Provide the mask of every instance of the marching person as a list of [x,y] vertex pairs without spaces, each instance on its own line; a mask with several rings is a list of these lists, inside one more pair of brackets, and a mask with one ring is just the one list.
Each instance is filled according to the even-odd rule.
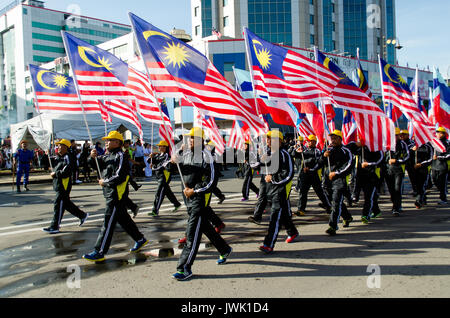
[[177,199],[170,187],[170,183],[172,178],[172,173],[173,167],[170,161],[171,157],[169,153],[169,145],[167,141],[161,140],[157,146],[159,150],[159,154],[155,153],[151,154],[149,159],[146,160],[152,163],[152,167],[153,173],[157,179],[158,185],[156,193],[152,210],[148,215],[159,216],[159,211],[163,201],[166,196],[169,200],[174,206],[173,212],[175,212],[180,208],[181,204]]
[[300,185],[298,208],[296,215],[304,217],[306,209],[308,192],[311,187],[312,186],[316,194],[321,201],[320,206],[324,208],[327,212],[331,212],[331,205],[323,190],[321,181],[322,171],[322,166],[320,160],[322,153],[316,146],[317,142],[317,137],[314,135],[310,135],[307,140],[307,146],[305,150],[301,149],[297,150],[301,155],[301,163],[298,181]]
[[250,141],[246,141],[244,148],[244,156],[245,154],[243,167],[244,173],[244,180],[242,188],[242,193],[243,197],[241,201],[249,201],[249,195],[250,189],[258,195],[259,191],[258,187],[253,183],[253,176],[255,171],[254,168],[257,162],[255,154],[252,152],[250,152]]
[[304,138],[301,136],[299,136],[295,146],[291,147],[289,153],[292,157],[296,163],[297,169],[299,172],[297,179],[297,183],[294,189],[297,192],[299,192],[301,187],[301,181],[300,177],[301,171],[301,167],[303,164],[303,157],[302,155],[306,148],[304,144]]
[[440,205],[447,205],[447,183],[448,173],[449,167],[448,162],[450,159],[450,145],[446,131],[444,127],[439,127],[436,132],[437,137],[446,147],[446,152],[442,152],[436,151],[433,157],[432,170],[432,174],[433,182],[436,186],[439,191],[440,195],[440,201],[437,203]]
[[359,158],[357,168],[357,173],[358,181],[364,194],[364,204],[362,212],[361,220],[363,224],[368,224],[371,218],[377,218],[381,213],[378,203],[379,194],[378,193],[378,184],[380,181],[380,164],[382,163],[384,156],[382,151],[370,151],[368,147],[359,142],[351,142],[345,146],[353,153],[353,154]]
[[400,137],[403,142],[407,145],[410,155],[409,160],[406,162],[405,167],[407,173],[412,187],[413,196],[417,196],[418,193],[417,184],[414,165],[415,167],[415,153],[414,148],[416,145],[415,141],[411,140],[410,138],[409,131],[407,130],[401,130],[400,133]]
[[210,203],[211,193],[215,178],[215,171],[213,159],[209,152],[204,149],[204,131],[198,127],[194,127],[186,136],[190,137],[189,145],[189,149],[185,150],[181,155],[172,157],[172,163],[179,162],[181,172],[185,185],[183,192],[185,202],[188,212],[188,222],[186,232],[186,243],[184,246],[179,259],[176,273],[172,275],[173,278],[180,281],[189,279],[192,275],[191,269],[197,254],[202,235],[204,233],[219,252],[220,256],[217,262],[218,265],[225,264],[232,251],[232,249],[216,231],[209,221],[210,220],[208,207]]
[[222,192],[218,187],[218,184],[219,178],[223,176],[219,171],[220,169],[218,161],[218,157],[215,151],[216,150],[216,146],[214,142],[213,141],[209,141],[206,148],[209,150],[214,160],[216,174],[215,175],[216,180],[214,181],[215,185],[213,188],[212,192],[219,200],[218,204],[222,204],[225,199],[225,195]]
[[266,173],[265,180],[268,185],[268,196],[272,203],[270,221],[268,231],[264,239],[263,245],[258,248],[266,254],[272,253],[282,224],[287,231],[288,237],[285,243],[292,243],[298,238],[299,233],[292,221],[292,218],[289,199],[294,175],[294,163],[292,158],[287,151],[281,148],[283,140],[283,135],[279,130],[268,131],[267,142],[271,150],[270,164]]
[[325,151],[321,160],[321,164],[325,164],[328,159],[330,167],[328,172],[329,188],[331,192],[332,204],[332,209],[330,217],[329,226],[326,233],[332,236],[336,234],[340,217],[343,219],[344,227],[348,227],[350,223],[353,219],[346,206],[343,201],[347,190],[348,192],[347,177],[351,172],[351,168],[353,159],[350,150],[343,146],[342,142],[343,138],[340,130],[335,130],[330,134],[331,144],[327,151]]
[[134,239],[135,245],[129,251],[135,253],[139,251],[149,242],[139,230],[136,225],[127,212],[124,199],[128,197],[128,182],[130,178],[130,167],[122,150],[124,140],[122,135],[116,131],[111,131],[107,137],[101,138],[106,141],[107,154],[99,157],[95,149],[91,152],[91,160],[97,159],[102,174],[99,183],[103,188],[103,193],[106,200],[106,205],[104,222],[100,232],[93,252],[83,255],[83,259],[94,262],[103,262],[110,246],[116,223],[119,223],[126,233]]
[[56,157],[49,160],[53,160],[54,171],[50,174],[53,180],[53,188],[56,193],[56,197],[54,201],[54,216],[50,226],[42,230],[50,234],[56,234],[60,232],[60,226],[65,210],[66,210],[76,217],[80,219],[79,227],[83,225],[89,215],[78,208],[70,199],[70,194],[72,186],[72,171],[75,163],[71,161],[70,157],[68,153],[71,144],[69,140],[63,139],[56,143],[58,149],[58,153]]
[[16,181],[17,193],[21,192],[20,186],[22,177],[23,175],[23,183],[25,191],[29,191],[28,185],[30,169],[33,161],[34,155],[33,151],[28,149],[28,142],[24,139],[20,144],[22,149],[18,149],[14,156],[15,161],[17,165],[17,174]]
[[385,161],[387,165],[385,178],[390,194],[393,205],[392,212],[393,216],[399,216],[402,209],[402,196],[403,182],[405,171],[405,166],[409,159],[409,150],[405,142],[400,139],[400,129],[396,127],[396,146],[395,151],[388,151],[385,157]]
[[433,149],[430,143],[425,143],[419,147],[415,146],[411,149],[415,152],[415,160],[414,171],[417,189],[417,194],[415,204],[416,208],[419,209],[427,203],[426,196],[426,192],[429,175],[430,170],[433,158]]
[[253,215],[248,217],[248,221],[255,224],[260,225],[262,220],[262,216],[267,205],[268,201],[268,183],[266,183],[265,178],[268,174],[268,167],[271,154],[271,149],[266,143],[267,136],[265,134],[260,136],[261,140],[261,145],[264,145],[258,149],[257,164],[257,168],[259,169],[260,179],[260,183],[258,197],[256,205],[254,211]]

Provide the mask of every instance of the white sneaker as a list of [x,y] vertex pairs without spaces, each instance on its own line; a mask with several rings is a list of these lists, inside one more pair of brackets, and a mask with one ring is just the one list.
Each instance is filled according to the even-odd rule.
[[80,180],[76,180],[75,183],[77,184],[79,184],[84,183]]

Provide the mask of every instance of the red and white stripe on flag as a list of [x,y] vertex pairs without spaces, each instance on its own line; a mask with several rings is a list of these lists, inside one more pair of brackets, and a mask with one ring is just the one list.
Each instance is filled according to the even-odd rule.
[[83,101],[83,107],[81,107],[80,100],[77,94],[57,94],[46,92],[36,92],[37,104],[40,112],[45,113],[50,112],[54,113],[71,114],[83,114],[83,108],[85,113],[92,114],[101,113],[98,105],[97,100],[93,101]]
[[396,143],[395,134],[395,126],[392,120],[387,117],[376,115],[357,112],[352,112],[352,116],[354,117],[358,130],[361,141],[368,147],[370,151],[386,151],[394,149]]
[[104,104],[110,115],[128,122],[134,125],[137,129],[139,133],[140,139],[143,140],[143,133],[141,124],[138,118],[136,107],[134,102],[129,103],[128,101],[116,100],[104,101]]
[[245,140],[244,133],[242,129],[239,124],[235,121],[233,124],[227,146],[238,150],[243,150],[244,148]]
[[[159,110],[159,103],[157,103],[157,99],[155,98],[152,86],[150,85],[148,77],[144,74],[130,67],[129,70],[129,77],[127,87],[137,100],[137,108],[138,112],[144,120],[158,124],[162,124],[161,114]],[[164,120],[170,123],[170,119],[163,113]]]
[[256,113],[255,109],[249,105],[246,101],[216,69],[211,63],[208,66],[204,83],[198,84],[180,79],[180,78],[175,79],[164,69],[161,63],[152,62],[147,64],[151,79],[155,89],[160,97],[167,97],[186,98],[207,116],[232,120],[239,120],[249,125],[254,131],[258,132],[265,129],[264,123]]
[[124,99],[130,100],[135,98],[133,95],[124,84],[117,79],[111,72],[91,71],[85,71],[75,70],[74,74],[74,78],[77,82],[79,89],[80,96],[83,101],[88,100],[95,101],[99,100]]
[[162,124],[161,124],[159,128],[159,135],[162,140],[166,141],[169,145],[169,150],[172,151],[172,146],[174,143],[174,134],[172,126],[169,124],[166,125]]
[[210,140],[212,140],[216,146],[215,148],[218,155],[222,155],[225,151],[225,146],[222,135],[221,135],[213,117],[209,117],[208,119],[203,118],[203,128],[205,129],[206,133]]
[[111,123],[112,121],[112,119],[106,106],[100,101],[98,101],[98,104],[99,106],[102,119],[106,124],[106,122]]

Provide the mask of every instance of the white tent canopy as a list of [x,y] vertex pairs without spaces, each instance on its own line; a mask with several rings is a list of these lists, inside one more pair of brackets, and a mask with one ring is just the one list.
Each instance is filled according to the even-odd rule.
[[[11,125],[11,135],[12,151],[15,152],[19,146],[19,143],[25,138],[30,144],[29,150],[38,146],[44,149],[49,148],[51,136],[55,139],[64,139],[81,141],[84,140],[89,140],[89,135],[85,123],[83,115],[56,114],[44,113],[41,117],[37,116],[27,121]],[[105,136],[105,125],[98,114],[88,114],[86,116],[92,138],[94,142]],[[127,130],[131,131],[135,137],[139,135],[137,128],[129,122],[112,117],[112,122],[106,124],[108,132],[115,130],[119,131],[123,133]],[[144,141],[154,144],[159,138],[158,132],[159,128],[158,124],[153,124],[153,143],[151,142],[152,130],[152,122],[141,121]],[[41,118],[42,120],[43,130],[41,127]]]

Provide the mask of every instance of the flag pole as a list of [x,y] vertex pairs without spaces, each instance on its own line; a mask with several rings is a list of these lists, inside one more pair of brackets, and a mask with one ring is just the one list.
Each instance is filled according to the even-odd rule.
[[[92,145],[93,145],[93,141],[90,129],[88,124],[86,115],[83,104],[81,98],[80,92],[77,81],[75,76],[75,72],[73,68],[72,58],[70,54],[69,53],[69,47],[66,41],[66,39],[64,31],[61,31],[62,36],[64,45],[67,53],[70,69],[72,70],[74,82],[78,97],[83,114],[83,118],[85,123],[91,144]],[[95,160],[99,179],[101,179],[101,175],[100,168],[98,162],[97,157],[95,157]]]
[[[42,133],[44,131],[44,127],[42,118],[42,114],[40,111],[39,105],[37,97],[36,92],[33,81],[31,81],[32,86],[35,99],[36,107],[39,114],[40,124]],[[48,156],[49,160],[49,164],[52,171],[53,173],[53,167],[50,156],[51,156],[50,149],[47,150],[49,150],[49,154]]]
[[[148,68],[148,67],[143,54],[138,40],[136,36],[136,32],[134,23],[130,16],[130,11],[129,13],[129,17],[132,23],[133,34],[136,41],[138,45],[137,45],[141,58],[142,56],[143,64],[144,64],[147,76],[147,78],[153,93],[155,95],[150,97],[155,100],[154,101],[158,107],[159,111],[163,124],[166,135],[169,137],[168,129],[167,129],[166,125],[162,112],[161,107],[158,102],[157,93],[154,89]],[[176,163],[180,176],[183,187],[186,188],[186,186],[179,163]],[[170,138],[168,138],[170,142],[172,149],[175,150],[175,147],[173,142]]]

